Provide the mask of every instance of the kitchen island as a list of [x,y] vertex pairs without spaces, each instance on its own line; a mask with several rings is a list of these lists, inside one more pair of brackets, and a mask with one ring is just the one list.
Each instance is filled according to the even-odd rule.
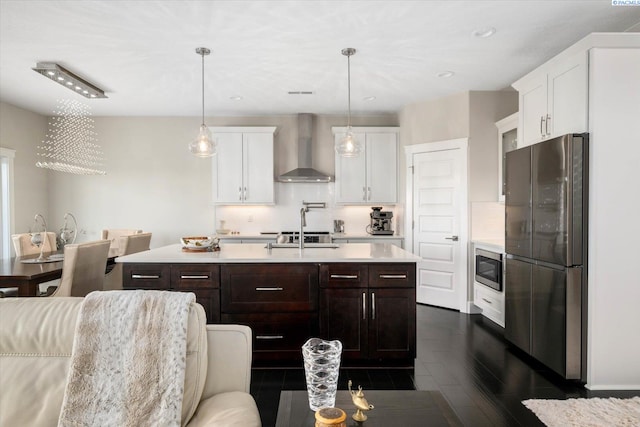
[[415,287],[416,263],[420,258],[390,243],[339,244],[334,248],[308,246],[302,250],[295,248],[267,248],[265,244],[222,245],[218,252],[185,252],[178,244],[120,257],[115,261],[123,264],[123,288],[128,289],[152,289],[193,292],[206,311],[208,323],[235,323],[249,325],[253,331],[254,360],[259,363],[296,361],[301,359],[301,346],[309,338],[339,339],[343,344],[343,361],[348,364],[376,365],[383,363],[412,365],[415,357]]

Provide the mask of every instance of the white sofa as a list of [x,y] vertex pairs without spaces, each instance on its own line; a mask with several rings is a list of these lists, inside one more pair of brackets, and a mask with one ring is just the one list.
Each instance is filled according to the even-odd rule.
[[[83,298],[5,298],[0,300],[0,426],[56,426],[62,405],[77,318]],[[190,309],[187,342],[187,357],[182,414],[182,426],[240,426],[244,427],[261,426],[260,417],[254,400],[249,393],[251,368],[251,331],[248,327],[236,325],[206,325],[203,307],[194,303]]]

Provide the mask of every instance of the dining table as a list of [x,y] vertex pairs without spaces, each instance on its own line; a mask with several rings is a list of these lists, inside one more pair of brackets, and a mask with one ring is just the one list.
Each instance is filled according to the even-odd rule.
[[[43,254],[47,261],[37,261],[39,254],[25,256],[0,259],[0,288],[18,287],[18,297],[30,297],[39,296],[39,284],[60,278],[62,275],[64,256],[63,250]],[[105,272],[107,272],[114,267],[115,259],[119,254],[119,248],[111,248],[108,255]]]

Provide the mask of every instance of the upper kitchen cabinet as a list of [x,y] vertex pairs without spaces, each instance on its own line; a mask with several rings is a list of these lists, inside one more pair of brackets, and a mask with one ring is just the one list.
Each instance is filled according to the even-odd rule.
[[[354,136],[364,145],[364,150],[358,157],[348,158],[335,154],[335,201],[339,204],[395,204],[397,200],[397,151],[399,127],[353,127]],[[332,130],[336,141],[344,137],[346,131],[346,127],[333,127]]]
[[519,93],[519,116],[518,147],[524,147],[548,139],[569,133],[579,133],[588,131],[588,53],[583,50],[569,57],[556,61],[547,63],[512,85]]
[[211,129],[217,142],[217,154],[213,157],[212,184],[213,199],[216,204],[238,205],[247,204],[274,204],[274,135],[277,127],[213,127]]

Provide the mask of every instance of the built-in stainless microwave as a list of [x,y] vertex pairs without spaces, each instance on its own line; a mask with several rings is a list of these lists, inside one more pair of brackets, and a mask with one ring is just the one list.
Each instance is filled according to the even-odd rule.
[[503,257],[501,253],[497,253],[477,248],[475,250],[475,280],[500,292],[502,291],[503,275]]

